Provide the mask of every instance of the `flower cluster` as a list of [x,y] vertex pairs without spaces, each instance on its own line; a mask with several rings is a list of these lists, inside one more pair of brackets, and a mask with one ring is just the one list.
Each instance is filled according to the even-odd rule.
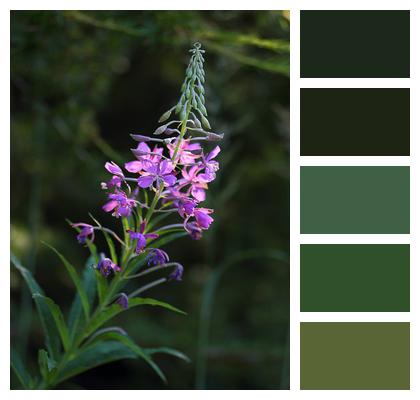
[[[199,240],[212,223],[214,210],[203,206],[209,184],[216,179],[219,164],[216,158],[222,149],[217,145],[207,146],[203,144],[223,139],[223,134],[211,132],[210,124],[206,117],[203,58],[203,51],[197,43],[191,51],[192,55],[181,91],[181,96],[177,104],[161,116],[159,122],[164,124],[158,127],[152,135],[130,135],[138,143],[136,148],[131,149],[134,159],[121,166],[112,161],[106,162],[105,169],[112,176],[100,186],[107,191],[107,200],[102,209],[113,216],[123,220],[124,232],[124,240],[120,240],[132,254],[117,264],[104,256],[96,267],[104,277],[120,271],[125,268],[124,262],[142,254],[147,254],[147,265],[152,269],[176,264],[176,268],[168,279],[181,280],[184,267],[177,263],[169,263],[169,254],[153,245],[156,240],[169,232],[178,231],[186,231],[192,239]],[[79,230],[78,239],[81,244],[94,241],[94,230],[105,230],[117,237],[115,233],[99,225],[95,227],[88,224],[81,223],[72,225]],[[163,213],[177,214],[182,221],[150,230],[157,225],[154,218]],[[126,304],[125,297],[120,297],[118,302]],[[173,114],[178,117],[166,123]]]

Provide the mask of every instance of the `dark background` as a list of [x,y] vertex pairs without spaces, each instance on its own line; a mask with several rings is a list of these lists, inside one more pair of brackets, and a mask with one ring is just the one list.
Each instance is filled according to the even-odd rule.
[[[98,184],[107,177],[104,161],[111,160],[121,163],[132,159],[129,149],[134,146],[129,133],[150,134],[156,127],[159,116],[176,102],[189,56],[188,50],[194,41],[200,40],[206,50],[206,75],[207,107],[213,128],[225,134],[220,157],[221,167],[216,181],[212,183],[206,205],[215,209],[215,223],[199,242],[183,238],[166,247],[172,258],[185,266],[184,281],[152,289],[147,295],[168,302],[186,311],[188,317],[153,308],[135,309],[123,314],[113,325],[119,324],[144,347],[170,346],[185,352],[193,361],[189,364],[168,356],[157,356],[156,360],[167,375],[169,383],[166,387],[142,360],[128,360],[97,368],[63,384],[60,388],[113,389],[194,389],[287,389],[289,385],[289,265],[289,159],[288,146],[289,124],[289,24],[287,11],[248,12],[242,11],[168,11],[132,12],[24,11],[11,13],[11,248],[27,268],[31,269],[46,292],[66,311],[72,300],[73,286],[59,260],[39,241],[47,241],[57,248],[81,270],[87,258],[87,250],[79,245],[64,219],[88,222],[88,211],[113,228],[116,221],[100,210],[105,198]],[[20,277],[11,270],[11,341],[31,369],[35,370],[37,349],[42,346],[42,333],[28,293]],[[202,307],[203,293],[207,304]],[[18,386],[12,377],[12,388]]]

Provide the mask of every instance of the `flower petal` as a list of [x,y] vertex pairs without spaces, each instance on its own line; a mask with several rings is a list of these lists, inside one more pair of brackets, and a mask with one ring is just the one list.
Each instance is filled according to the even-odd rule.
[[153,183],[155,179],[154,177],[149,175],[144,175],[146,176],[140,176],[137,180],[139,186],[143,188],[147,188],[151,186]]
[[192,196],[197,200],[200,202],[205,200],[206,196],[205,190],[202,188],[195,186],[193,186],[191,192]]
[[125,169],[130,172],[133,173],[137,173],[143,170],[143,162],[139,161],[133,161],[125,163]]

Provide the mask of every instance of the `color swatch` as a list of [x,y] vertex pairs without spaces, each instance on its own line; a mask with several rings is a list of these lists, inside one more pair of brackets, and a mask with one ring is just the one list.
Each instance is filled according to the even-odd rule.
[[320,88],[308,89],[301,89],[300,98],[300,129],[301,133],[300,152],[301,156],[410,156],[410,90],[406,88],[373,88],[350,89],[336,88],[330,89]]
[[362,322],[348,322],[318,323],[306,322],[301,324],[301,360],[300,365],[301,371],[300,380],[302,389],[350,390],[355,389],[400,389],[410,389],[410,342],[409,323],[391,322],[366,323]]
[[300,177],[300,199],[301,213],[300,217],[301,233],[308,234],[408,234],[410,230],[410,195],[409,184],[410,178],[409,167],[403,166],[354,166],[350,167],[344,166],[321,167],[315,166],[302,166]]
[[300,14],[300,72],[302,78],[334,78],[338,77],[349,78],[408,78],[410,74],[410,12],[406,10],[302,10]]
[[300,307],[302,312],[410,312],[410,250],[409,245],[403,244],[302,244],[300,248],[300,292],[301,296]]

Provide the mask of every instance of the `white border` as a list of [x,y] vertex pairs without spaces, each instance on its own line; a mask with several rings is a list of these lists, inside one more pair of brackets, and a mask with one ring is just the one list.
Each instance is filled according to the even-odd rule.
[[[420,174],[419,156],[420,150],[420,119],[419,55],[420,47],[414,38],[420,38],[419,2],[415,0],[318,0],[273,0],[243,1],[215,0],[211,2],[198,0],[162,1],[156,0],[152,2],[125,0],[54,0],[1,0],[0,30],[2,63],[0,73],[3,117],[0,121],[2,128],[1,165],[4,179],[9,185],[10,152],[10,133],[9,113],[10,109],[9,84],[10,69],[8,59],[10,55],[9,39],[10,35],[9,10],[44,9],[70,9],[171,10],[209,9],[218,10],[236,9],[249,10],[291,10],[291,175],[291,321],[291,391],[239,391],[234,394],[246,399],[261,395],[267,398],[314,399],[370,399],[377,396],[383,399],[406,399],[417,398],[420,394],[418,379],[420,375],[419,354],[420,292],[416,290],[420,275],[420,258],[418,242],[420,235],[420,199],[418,185]],[[336,238],[317,235],[299,235],[299,165],[316,165],[312,162],[328,165],[332,162],[345,162],[338,160],[313,161],[299,156],[299,87],[353,87],[355,80],[334,78],[320,84],[320,79],[299,79],[299,9],[411,9],[411,79],[359,79],[355,87],[411,87],[411,159],[397,160],[399,165],[411,165],[411,235],[379,235],[375,240],[372,234],[369,239],[360,235],[351,235],[355,243],[411,243],[411,311],[406,320],[411,320],[411,391],[340,391],[299,391],[299,321],[315,318],[299,312],[299,243],[325,243],[335,239],[340,243],[351,243],[345,235],[332,235]],[[9,272],[0,280],[2,300],[1,305],[3,328],[0,332],[1,344],[5,347],[0,366],[0,384],[5,396],[18,399],[30,397],[34,399],[56,398],[57,391],[41,392],[9,391],[9,332]],[[124,391],[125,396],[144,396],[150,399],[160,399],[167,396],[182,400],[199,397],[204,399],[214,395],[211,391],[173,391],[169,394],[159,390],[139,393]],[[3,266],[8,272],[9,220],[5,217],[1,229],[2,245],[5,249],[0,253]],[[104,399],[114,399],[118,392],[91,391],[87,394],[80,392],[79,396],[100,396]],[[352,160],[348,158],[343,165],[369,165],[380,160]],[[3,212],[10,208],[9,196],[3,195],[0,199]],[[346,313],[335,313],[330,317],[346,321],[350,316]],[[231,397],[231,391],[218,391],[218,396],[225,398]],[[59,396],[70,398],[72,391],[60,391]],[[400,317],[381,314],[383,320]],[[391,165],[397,162],[383,159]],[[358,314],[357,319],[364,318]],[[321,315],[324,319],[329,317]]]

